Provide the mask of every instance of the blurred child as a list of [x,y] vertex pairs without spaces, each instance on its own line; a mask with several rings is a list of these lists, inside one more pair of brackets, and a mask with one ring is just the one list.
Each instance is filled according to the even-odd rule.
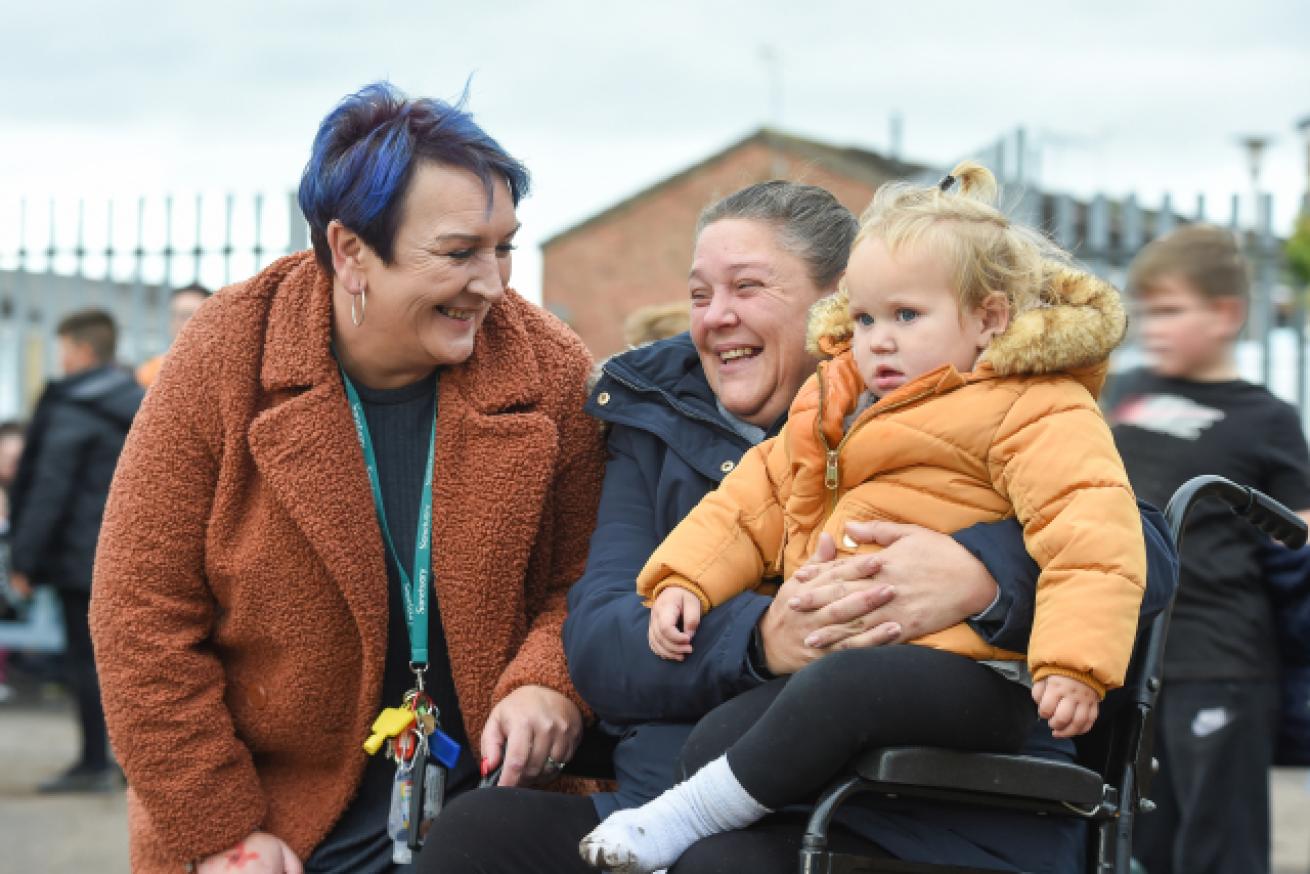
[[[1276,640],[1270,603],[1263,586],[1258,553],[1266,538],[1251,526],[1233,524],[1231,514],[1219,504],[1201,504],[1191,517],[1165,654],[1164,683],[1157,710],[1155,754],[1162,766],[1150,792],[1159,809],[1137,820],[1137,854],[1152,874],[1207,874],[1211,872],[1268,872],[1270,863],[1269,770],[1277,715]],[[1139,310],[1140,339],[1151,364],[1115,380],[1106,398],[1107,414],[1134,488],[1145,501],[1164,503],[1178,486],[1198,474],[1216,474],[1261,490],[1295,510],[1310,508],[1310,479],[1305,438],[1296,411],[1261,387],[1238,379],[1233,350],[1246,316],[1249,294],[1248,267],[1231,232],[1192,224],[1144,247],[1130,269],[1129,289]]]
[[645,306],[633,311],[624,321],[624,341],[628,347],[635,348],[688,331],[690,326],[690,315],[688,303],[685,299],[669,303]]
[[[170,340],[175,340],[182,329],[203,303],[214,294],[208,289],[196,282],[173,290],[170,295],[169,308],[169,328]],[[167,353],[154,357],[141,364],[135,371],[136,380],[144,388],[149,388],[157,379]]]
[[11,585],[21,595],[37,584],[56,588],[63,611],[66,639],[65,665],[78,719],[83,748],[77,761],[64,772],[39,786],[39,792],[107,792],[121,789],[121,773],[109,758],[107,735],[88,620],[93,564],[108,492],[117,461],[143,393],[131,375],[115,364],[118,330],[111,313],[92,308],[67,314],[57,325],[56,336],[64,378],[50,381],[36,404],[12,490]]
[[647,806],[615,813],[581,843],[588,863],[624,872],[652,871],[671,864],[694,842],[711,834],[744,827],[785,805],[811,796],[863,747],[911,743],[1000,752],[1017,750],[1037,714],[1062,738],[1088,731],[1106,690],[1122,684],[1131,652],[1145,575],[1144,543],[1133,493],[1095,399],[1126,320],[1115,289],[1067,265],[1064,254],[1035,232],[1015,225],[991,205],[996,185],[988,170],[965,162],[937,187],[883,186],[862,219],[841,293],[815,306],[810,340],[833,356],[799,392],[781,435],[758,446],[665,540],[638,577],[638,590],[653,601],[650,636],[653,651],[674,660],[687,654],[701,613],[772,577],[790,576],[824,533],[839,538],[848,519],[887,519],[950,531],[1015,515],[1023,525],[1029,551],[1042,568],[1029,658],[990,647],[965,624],[898,646],[840,651],[733,700],[741,724],[723,727],[725,753]]

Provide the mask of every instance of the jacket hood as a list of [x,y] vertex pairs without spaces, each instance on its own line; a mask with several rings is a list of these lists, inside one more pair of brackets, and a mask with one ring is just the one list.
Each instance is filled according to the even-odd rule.
[[[731,426],[719,411],[716,398],[706,379],[698,354],[688,334],[684,333],[673,337],[615,355],[601,364],[599,377],[586,404],[586,412],[603,422],[630,427],[653,434],[694,469],[716,482],[723,479],[725,452],[739,455],[752,444]],[[785,420],[785,415],[765,435],[775,435]]]
[[1104,360],[1122,340],[1126,332],[1127,318],[1118,289],[1094,275],[1061,265],[1053,270],[1039,304],[1013,318],[1007,330],[990,345],[983,355],[999,375],[1040,374],[1085,368]]
[[128,372],[113,366],[106,366],[67,378],[64,385],[64,397],[68,400],[88,408],[97,414],[118,424],[125,430],[130,426],[144,396],[144,391]]
[[[1009,327],[984,352],[983,358],[998,375],[1040,374],[1079,370],[1104,361],[1125,336],[1127,320],[1119,292],[1113,286],[1090,273],[1063,265],[1052,265],[1038,305],[1012,317]],[[832,357],[849,348],[854,328],[848,313],[848,298],[844,290],[817,302],[811,310],[808,329],[807,347],[813,354]]]
[[[669,338],[615,354],[598,365],[603,377],[607,375],[643,390],[653,391],[661,389],[683,395],[702,380],[697,380],[679,389],[685,378],[701,369],[698,355],[688,333],[684,332]],[[692,392],[704,400],[701,391]],[[707,400],[713,404],[712,393]]]

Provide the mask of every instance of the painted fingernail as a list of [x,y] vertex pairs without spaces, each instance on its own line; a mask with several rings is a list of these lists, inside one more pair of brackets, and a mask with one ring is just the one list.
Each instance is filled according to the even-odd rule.
[[482,757],[480,764],[480,774],[484,779],[489,774],[490,770],[489,763],[486,757]]

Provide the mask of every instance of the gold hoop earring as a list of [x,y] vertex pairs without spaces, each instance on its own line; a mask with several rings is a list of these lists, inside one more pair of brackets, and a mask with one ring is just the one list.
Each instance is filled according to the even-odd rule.
[[[351,294],[351,321],[357,328],[363,323],[366,311],[366,286],[361,285],[359,295]],[[356,308],[356,298],[358,298],[359,304],[359,310],[357,315]]]

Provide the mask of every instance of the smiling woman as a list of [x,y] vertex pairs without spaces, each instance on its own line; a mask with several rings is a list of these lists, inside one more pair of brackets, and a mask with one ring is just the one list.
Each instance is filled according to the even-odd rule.
[[[419,837],[396,825],[410,810],[397,804],[418,777],[443,781],[447,798],[476,786],[480,770],[499,769],[503,786],[556,778],[582,732],[582,703],[568,678],[560,636],[567,586],[582,572],[603,459],[599,431],[583,412],[590,357],[568,328],[509,289],[517,204],[528,188],[528,173],[459,106],[407,97],[385,83],[347,97],[324,119],[299,190],[314,250],[285,257],[248,281],[220,291],[182,332],[142,410],[121,459],[99,546],[92,613],[105,705],[116,752],[128,777],[133,871],[244,871],[386,872],[407,859]],[[393,736],[393,761],[365,752],[375,718]],[[415,757],[431,749],[434,764],[415,768]],[[414,822],[420,833],[436,810],[427,808]]]
[[814,359],[804,350],[806,312],[821,297],[834,292],[846,265],[854,219],[828,192],[816,187],[774,181],[748,187],[711,205],[701,216],[689,282],[691,302],[691,336],[710,387],[728,413],[759,428],[770,429],[786,411],[798,388],[814,369]]
[[343,341],[337,350],[348,372],[357,371],[361,381],[375,388],[393,388],[411,383],[438,366],[463,363],[472,353],[474,340],[490,307],[501,299],[510,276],[513,239],[519,227],[507,183],[496,179],[488,205],[487,192],[473,172],[426,162],[414,172],[389,263],[358,234],[335,218],[327,225],[327,246],[336,280],[333,287],[334,309],[342,318],[358,309],[357,330],[339,332]]

